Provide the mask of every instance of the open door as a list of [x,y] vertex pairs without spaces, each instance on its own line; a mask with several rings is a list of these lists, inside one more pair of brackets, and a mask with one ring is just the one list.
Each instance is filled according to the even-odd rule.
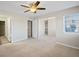
[[28,38],[32,38],[32,21],[28,20]]

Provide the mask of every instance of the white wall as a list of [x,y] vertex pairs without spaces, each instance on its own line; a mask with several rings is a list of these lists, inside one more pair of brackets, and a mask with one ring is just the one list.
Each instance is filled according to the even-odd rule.
[[79,48],[79,33],[68,33],[64,32],[63,27],[63,16],[76,13],[79,13],[79,7],[77,7],[79,6],[72,8],[60,11],[60,12],[55,13],[55,15],[57,18],[57,28],[56,35],[58,42],[60,42],[66,44],[70,46]]
[[44,21],[46,20],[42,19],[36,19],[32,20],[33,22],[33,38],[34,38],[38,39],[39,37],[39,39],[45,36],[44,31],[45,33],[45,26]]
[[[51,17],[56,17],[56,34],[57,42],[62,43],[66,45],[79,48],[79,33],[65,33],[63,29],[63,16],[70,15],[70,14],[79,13],[79,6],[75,7],[74,7],[60,11],[52,13],[49,14],[43,17],[42,18],[40,24],[41,24],[40,27],[41,28],[40,33],[42,36],[44,33],[44,20],[42,19],[46,18],[44,19]],[[49,19],[49,34],[51,34],[55,31],[55,24],[54,26],[50,24],[54,23],[53,22],[52,18],[51,21]],[[53,36],[54,35],[52,35],[52,36]]]
[[27,20],[29,20],[29,18],[21,15],[19,14],[12,13],[5,11],[0,10],[0,14],[5,16],[10,17],[10,21],[11,19],[10,24],[10,28],[11,26],[10,31],[11,29],[10,33],[11,37],[10,37],[13,43],[14,42],[22,40],[27,39]]
[[37,38],[37,19],[36,19],[32,21],[32,32],[33,38]]
[[45,22],[44,24],[45,20],[43,19],[39,19],[39,38],[43,38],[45,35]]
[[56,36],[56,18],[54,17],[55,18],[51,17],[53,18],[48,19],[48,32],[49,36]]
[[12,38],[13,42],[19,41],[22,40],[27,39],[27,19],[25,17],[25,19],[21,17],[14,16],[12,19],[11,23],[12,27],[11,26],[12,32]]
[[[39,19],[39,38],[44,38],[46,36],[55,36],[56,34],[56,18],[54,17],[46,17],[48,18],[43,18]],[[48,20],[48,35],[45,35],[45,20]]]
[[33,31],[32,29],[33,33],[32,35],[34,36],[32,37],[38,39],[40,36],[40,20],[38,19],[34,19],[33,20],[32,19],[33,23],[32,27],[33,25]]
[[[65,44],[72,46],[79,47],[79,33],[64,33],[63,28],[63,16],[76,13],[79,13],[79,7],[73,7],[75,8],[71,8],[64,10],[58,12],[52,13],[50,17],[56,17],[57,22],[56,23],[56,27],[57,25],[56,30],[56,35],[58,42],[63,42]],[[4,11],[0,11],[1,16],[2,15],[6,15],[10,17],[11,19],[11,36],[12,42],[18,41],[22,40],[27,39],[27,22],[28,18],[18,14],[14,14]],[[45,28],[44,29],[45,24],[44,23],[44,19],[42,18],[43,19],[39,19],[39,32],[38,30],[39,34],[39,37],[43,37],[44,36],[44,32]],[[34,34],[33,32],[34,36],[32,37],[37,37],[37,32],[36,34],[37,30],[37,23],[36,25],[37,21],[38,20],[33,20],[33,30]],[[55,31],[55,27],[52,25],[51,25],[53,21],[52,19],[51,21],[49,20],[49,29],[47,30],[51,31],[48,33],[51,34]],[[49,17],[45,17],[47,18]],[[47,20],[49,19],[47,19],[45,19]]]

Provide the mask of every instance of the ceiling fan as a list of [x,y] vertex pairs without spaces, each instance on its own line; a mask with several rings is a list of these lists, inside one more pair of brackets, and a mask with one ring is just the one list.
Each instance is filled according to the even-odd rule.
[[28,9],[23,12],[29,12],[30,11],[34,13],[36,13],[38,9],[39,10],[45,10],[47,8],[41,8],[39,7],[40,1],[37,1],[30,4],[26,5],[22,5],[20,6],[24,7]]

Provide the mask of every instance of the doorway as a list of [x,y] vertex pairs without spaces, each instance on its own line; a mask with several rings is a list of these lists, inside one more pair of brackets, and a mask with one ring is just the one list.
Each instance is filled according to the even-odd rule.
[[0,21],[0,45],[7,43],[9,43],[9,41],[6,36],[5,33],[6,32],[5,29],[6,25],[5,27],[5,21]]
[[0,21],[0,37],[3,36],[5,36],[5,21]]
[[45,35],[48,35],[48,20],[45,20]]
[[28,20],[28,38],[32,38],[32,21]]
[[2,16],[1,14],[0,19],[0,45],[8,43],[12,42],[11,41],[10,28],[10,17]]

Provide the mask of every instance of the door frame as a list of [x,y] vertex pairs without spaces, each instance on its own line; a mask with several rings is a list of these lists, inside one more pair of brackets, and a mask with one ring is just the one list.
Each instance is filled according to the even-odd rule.
[[0,17],[2,17],[0,20],[1,21],[5,21],[5,35],[11,44],[12,40],[11,35],[12,37],[11,32],[11,17],[10,16],[0,15]]

